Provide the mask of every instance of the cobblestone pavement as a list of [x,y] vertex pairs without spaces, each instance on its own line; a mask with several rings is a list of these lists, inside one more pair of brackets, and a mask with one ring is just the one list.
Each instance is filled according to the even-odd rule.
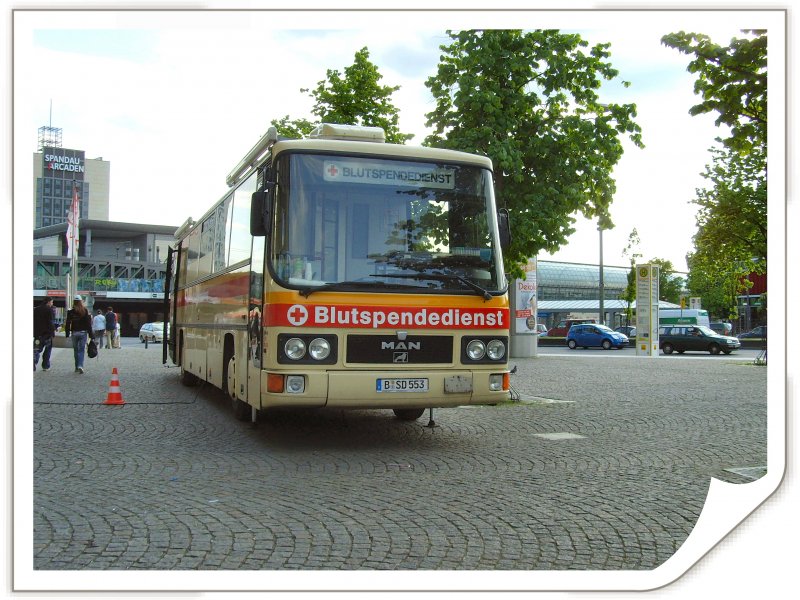
[[[436,427],[428,427],[428,413],[415,423],[396,421],[391,411],[276,411],[254,425],[236,421],[221,393],[209,387],[183,388],[177,367],[162,366],[160,346],[102,351],[83,375],[73,374],[71,349],[54,349],[52,371],[34,373],[34,569],[98,569],[362,569],[503,570],[579,569],[646,570],[660,566],[683,544],[699,516],[712,477],[744,484],[751,480],[727,469],[767,466],[766,369],[742,361],[606,358],[595,354],[511,360],[519,368],[512,380],[523,401],[494,406],[435,410]],[[117,366],[124,406],[105,406],[112,369]]]

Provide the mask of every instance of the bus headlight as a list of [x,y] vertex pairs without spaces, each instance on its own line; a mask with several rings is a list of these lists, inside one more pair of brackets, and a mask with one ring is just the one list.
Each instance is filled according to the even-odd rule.
[[506,350],[505,345],[502,341],[495,339],[490,341],[487,345],[487,354],[489,358],[496,361],[502,359],[505,355]]
[[308,334],[291,332],[278,334],[277,345],[277,360],[279,364],[295,366],[299,364],[319,366],[336,364],[338,359],[338,337],[334,334]]
[[300,338],[291,338],[284,344],[284,351],[287,357],[293,360],[300,360],[306,355],[306,344]]
[[466,350],[467,356],[472,360],[481,360],[484,356],[486,352],[486,347],[484,343],[480,340],[473,340],[468,343]]
[[315,338],[309,345],[309,353],[312,358],[316,360],[325,360],[330,354],[331,349],[330,344],[325,338]]
[[500,336],[492,336],[468,337],[464,336],[461,341],[461,362],[466,365],[475,364],[493,364],[506,363],[508,359],[508,337]]

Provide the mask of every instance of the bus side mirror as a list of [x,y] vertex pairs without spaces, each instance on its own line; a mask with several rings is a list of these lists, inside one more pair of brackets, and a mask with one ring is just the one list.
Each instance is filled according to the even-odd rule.
[[507,209],[503,208],[498,210],[498,225],[501,249],[505,250],[510,246],[511,242],[510,217]]
[[268,232],[267,226],[270,221],[269,215],[271,195],[269,191],[259,191],[253,193],[251,199],[250,226],[250,232],[252,236],[266,236]]

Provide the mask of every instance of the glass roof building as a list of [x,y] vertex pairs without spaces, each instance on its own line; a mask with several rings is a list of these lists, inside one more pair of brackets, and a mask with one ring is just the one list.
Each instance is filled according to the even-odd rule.
[[[539,259],[537,267],[537,289],[539,302],[550,300],[599,300],[599,269],[597,265],[543,261]],[[627,286],[627,276],[631,268],[604,266],[603,270],[604,282],[604,299],[615,300],[622,297]]]
[[[599,317],[600,309],[600,281],[598,265],[537,260],[537,321],[550,327],[560,320],[575,317]],[[603,266],[603,310],[605,314],[602,321],[611,326],[624,324],[624,316],[628,307],[623,298],[627,284],[630,267]],[[660,308],[678,308],[677,304],[661,301]],[[675,276],[686,276],[682,272]]]

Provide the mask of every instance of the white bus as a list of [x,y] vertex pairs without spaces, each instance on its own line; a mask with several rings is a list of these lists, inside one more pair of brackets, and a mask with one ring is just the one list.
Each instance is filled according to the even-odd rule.
[[204,380],[230,395],[237,418],[255,420],[259,410],[275,407],[323,407],[393,409],[398,419],[418,419],[426,408],[498,403],[509,397],[509,303],[501,249],[510,239],[507,212],[495,207],[491,161],[485,157],[447,150],[387,144],[380,128],[322,124],[306,140],[279,139],[272,127],[228,176],[229,191],[196,222],[189,219],[178,231],[170,254],[166,300],[171,327],[163,349],[181,369],[182,380],[188,386]]
[[685,325],[685,324],[710,326],[710,322],[708,312],[702,309],[659,309],[659,326],[670,325]]

